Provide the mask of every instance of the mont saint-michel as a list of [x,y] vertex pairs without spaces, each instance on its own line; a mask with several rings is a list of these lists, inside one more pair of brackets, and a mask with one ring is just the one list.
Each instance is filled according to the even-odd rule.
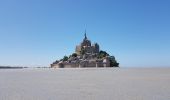
[[76,68],[80,67],[78,68],[93,67],[118,67],[119,65],[116,60],[114,56],[111,56],[105,51],[100,50],[100,47],[98,43],[91,44],[91,42],[87,37],[86,32],[85,32],[83,41],[78,45],[77,45],[75,49],[75,53],[71,54],[69,57],[65,56],[64,55],[63,59],[57,60],[51,64],[51,68]]

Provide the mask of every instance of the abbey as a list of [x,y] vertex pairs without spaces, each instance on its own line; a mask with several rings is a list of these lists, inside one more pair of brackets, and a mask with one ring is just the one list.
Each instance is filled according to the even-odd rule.
[[81,68],[88,67],[118,67],[119,63],[117,63],[114,56],[111,56],[107,53],[103,51],[100,51],[100,47],[97,43],[91,44],[91,43],[90,39],[89,41],[86,35],[86,31],[85,34],[83,41],[79,44],[81,45],[77,45],[75,49],[75,53],[74,53],[68,57],[66,55],[63,59],[55,61],[55,62],[51,64],[51,67],[54,68],[75,68],[79,67],[79,68],[83,67]]
[[87,39],[86,32],[85,34],[85,38],[84,38],[82,43],[80,45],[76,46],[76,50],[75,50],[78,55],[85,54],[85,53],[88,54],[98,54],[99,52],[99,45],[96,43],[92,45],[91,46],[91,41]]

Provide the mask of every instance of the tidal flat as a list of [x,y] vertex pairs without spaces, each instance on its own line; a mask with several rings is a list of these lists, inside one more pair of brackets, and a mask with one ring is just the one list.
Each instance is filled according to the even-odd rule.
[[71,68],[64,69],[36,68],[27,68],[23,69],[0,69],[0,100],[170,100],[170,68]]

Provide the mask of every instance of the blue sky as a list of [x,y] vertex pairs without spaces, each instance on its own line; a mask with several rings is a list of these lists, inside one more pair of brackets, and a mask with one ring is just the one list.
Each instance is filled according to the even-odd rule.
[[115,56],[121,67],[166,67],[170,66],[170,0],[0,0],[0,65],[39,66],[48,66],[54,61],[61,58],[65,55],[69,55],[74,52],[75,46],[81,42],[84,37],[84,31],[86,27],[87,33],[88,37],[92,42],[96,42],[100,44],[101,49],[106,51]]

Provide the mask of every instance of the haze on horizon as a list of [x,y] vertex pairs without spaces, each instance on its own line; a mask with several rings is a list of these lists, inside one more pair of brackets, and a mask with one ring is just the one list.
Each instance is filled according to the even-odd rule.
[[84,30],[87,29],[87,35],[90,40],[99,44],[101,49],[106,51],[110,54],[114,55],[122,67],[170,67],[170,20],[170,0],[71,0],[73,1],[64,0],[1,0],[0,4],[0,65],[23,66],[48,66],[54,61],[61,58],[66,55],[72,54],[75,50],[75,46],[81,42],[84,37]]

